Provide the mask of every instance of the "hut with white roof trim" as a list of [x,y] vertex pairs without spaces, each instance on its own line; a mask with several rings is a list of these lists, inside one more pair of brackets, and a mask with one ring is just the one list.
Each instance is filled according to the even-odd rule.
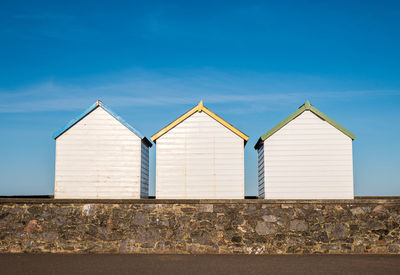
[[54,195],[56,199],[135,199],[148,197],[149,173],[149,149],[152,145],[150,141],[108,108],[98,101],[70,122],[53,136],[56,141],[55,190]]
[[248,139],[247,136],[204,106],[202,101],[197,105],[154,135],[150,138],[156,143],[156,199],[244,199],[244,147]]
[[353,134],[318,110],[307,101],[304,105],[279,124],[260,137],[254,148],[258,151],[258,183],[259,197],[269,199],[354,199],[352,141],[356,138]]

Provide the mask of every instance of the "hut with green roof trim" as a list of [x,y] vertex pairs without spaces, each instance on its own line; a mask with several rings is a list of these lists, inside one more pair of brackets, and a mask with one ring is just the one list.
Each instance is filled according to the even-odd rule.
[[352,142],[355,138],[355,135],[318,110],[307,101],[299,109],[259,138],[255,146],[258,153],[258,183],[259,197],[267,199],[354,199]]

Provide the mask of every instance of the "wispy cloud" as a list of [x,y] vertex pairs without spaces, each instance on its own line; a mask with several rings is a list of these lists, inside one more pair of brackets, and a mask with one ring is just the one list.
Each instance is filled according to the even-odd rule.
[[302,104],[305,99],[328,100],[345,100],[369,97],[400,95],[400,91],[357,90],[349,91],[320,90],[316,85],[305,84],[325,81],[308,76],[266,75],[247,73],[235,73],[229,74],[207,69],[202,71],[190,72],[172,72],[157,73],[141,70],[136,70],[116,76],[100,76],[90,79],[76,80],[72,83],[67,83],[51,81],[27,87],[11,90],[0,90],[0,113],[41,112],[67,111],[81,109],[99,99],[103,100],[107,105],[122,107],[138,107],[192,105],[203,99],[205,103],[225,106],[229,103],[234,105],[229,109],[241,113],[247,113],[278,110],[284,105]]

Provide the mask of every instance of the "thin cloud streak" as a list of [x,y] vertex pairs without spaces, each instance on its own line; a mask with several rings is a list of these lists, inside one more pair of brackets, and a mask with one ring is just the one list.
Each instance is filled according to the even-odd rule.
[[115,107],[149,107],[173,105],[194,105],[201,99],[210,104],[235,104],[234,109],[243,113],[254,113],[267,110],[271,111],[278,110],[283,106],[303,103],[307,99],[338,100],[360,99],[367,97],[398,96],[400,91],[392,90],[326,91],[314,91],[307,89],[307,85],[300,82],[314,82],[312,77],[294,78],[290,81],[286,80],[291,76],[253,75],[249,74],[242,76],[232,75],[213,71],[167,74],[156,74],[143,71],[136,72],[111,80],[106,77],[97,77],[105,79],[101,84],[97,79],[90,80],[91,84],[67,84],[48,82],[11,91],[0,91],[0,113],[18,113],[41,112],[68,111],[78,110],[83,108],[99,99],[103,100],[107,105]]

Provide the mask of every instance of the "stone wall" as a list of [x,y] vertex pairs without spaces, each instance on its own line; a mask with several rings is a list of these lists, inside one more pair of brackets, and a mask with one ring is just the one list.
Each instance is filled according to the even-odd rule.
[[41,199],[0,199],[0,253],[12,252],[93,253],[221,253],[270,254],[301,253],[391,253],[400,254],[400,198],[372,199],[359,198],[354,200],[338,201],[314,201],[218,200],[168,201],[164,200],[92,201],[85,201]]

